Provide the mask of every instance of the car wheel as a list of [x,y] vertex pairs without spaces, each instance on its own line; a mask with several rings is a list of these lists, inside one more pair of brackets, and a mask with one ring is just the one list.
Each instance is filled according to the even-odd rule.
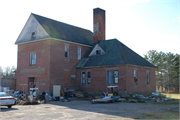
[[9,105],[8,104],[8,108],[11,108],[13,106]]

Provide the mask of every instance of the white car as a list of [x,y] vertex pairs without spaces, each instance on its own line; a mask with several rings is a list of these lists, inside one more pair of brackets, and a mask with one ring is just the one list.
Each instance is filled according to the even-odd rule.
[[0,92],[0,106],[8,106],[6,107],[10,108],[13,106],[11,105],[15,105],[15,99],[11,96],[4,92]]

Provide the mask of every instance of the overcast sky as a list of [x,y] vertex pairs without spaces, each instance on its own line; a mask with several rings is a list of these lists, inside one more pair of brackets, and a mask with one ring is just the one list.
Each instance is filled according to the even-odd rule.
[[102,1],[94,0],[83,0],[79,1],[75,0],[70,1],[68,0],[24,0],[20,1],[16,0],[0,0],[0,65],[4,68],[7,66],[17,66],[17,45],[14,44],[22,30],[29,17],[31,13],[33,13],[56,20],[62,22],[66,23],[93,31],[93,9],[98,7],[106,10],[106,40],[116,38],[130,48],[143,57],[149,50],[155,50],[159,51],[176,53],[180,54],[179,24],[180,22],[180,0],[115,0],[107,0],[109,1],[101,0]]

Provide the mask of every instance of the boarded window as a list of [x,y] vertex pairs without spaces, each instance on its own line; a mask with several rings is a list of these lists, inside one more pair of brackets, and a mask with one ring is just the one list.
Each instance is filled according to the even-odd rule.
[[30,54],[30,65],[36,65],[36,54]]

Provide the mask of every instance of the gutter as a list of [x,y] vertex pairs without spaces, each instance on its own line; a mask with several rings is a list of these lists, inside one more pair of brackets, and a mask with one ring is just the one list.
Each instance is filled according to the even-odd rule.
[[40,40],[29,41],[21,43],[15,43],[15,45],[17,45],[29,43],[40,41],[47,40],[54,40],[61,41],[65,42],[79,45],[88,47],[92,47],[92,46],[79,43],[69,41],[60,39],[55,39],[57,38],[48,37],[50,38],[38,39]]

